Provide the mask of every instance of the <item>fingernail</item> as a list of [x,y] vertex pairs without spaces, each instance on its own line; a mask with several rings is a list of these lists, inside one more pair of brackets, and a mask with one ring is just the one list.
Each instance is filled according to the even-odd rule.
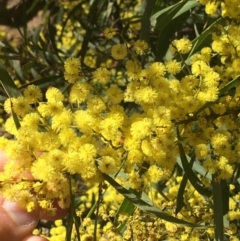
[[36,217],[36,211],[30,212],[25,211],[27,210],[22,209],[15,204],[14,202],[10,202],[5,200],[2,205],[2,206],[5,210],[9,216],[13,221],[15,223],[18,225],[25,226],[29,225],[35,221]]

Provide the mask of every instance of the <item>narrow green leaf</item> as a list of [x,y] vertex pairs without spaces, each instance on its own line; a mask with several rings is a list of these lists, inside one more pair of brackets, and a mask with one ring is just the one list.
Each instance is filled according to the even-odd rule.
[[226,180],[221,180],[221,185],[222,199],[223,209],[222,207],[223,211],[223,215],[224,215],[228,214],[229,210],[229,201],[230,193],[229,186]]
[[103,176],[105,180],[106,180],[121,194],[132,203],[139,208],[144,211],[155,215],[156,216],[169,222],[175,223],[177,224],[184,225],[190,227],[200,228],[204,228],[204,226],[198,224],[194,224],[174,217],[162,211],[156,207],[152,206],[145,202],[139,197],[133,193],[123,187],[114,180],[114,179],[107,175],[103,173],[102,174]]
[[190,61],[190,57],[195,53],[199,51],[204,47],[209,45],[211,43],[212,39],[212,32],[215,27],[215,26],[219,24],[224,26],[225,20],[222,18],[218,18],[220,19],[215,20],[205,31],[201,32],[201,34],[196,38],[192,41],[192,48],[186,59],[186,63],[189,63]]
[[163,57],[164,58],[169,47],[170,42],[169,40],[173,38],[175,33],[182,25],[187,19],[189,16],[189,15],[186,11],[185,13],[172,20],[165,29],[162,30],[159,34],[158,40],[156,46],[156,60],[159,61],[163,61]]
[[51,20],[49,17],[48,26],[48,34],[52,48],[53,48],[54,52],[60,61],[60,62],[64,63],[63,62],[59,55],[59,51],[56,44],[56,40],[55,38],[56,36],[55,29],[51,23],[50,19]]
[[150,18],[154,8],[156,1],[157,0],[150,0],[146,2],[146,5],[144,13],[142,17],[141,23],[140,38],[141,39],[145,40],[148,44],[149,40],[149,35],[151,27]]
[[4,59],[13,60],[17,60],[21,58],[17,55],[0,55],[0,59]]
[[[180,211],[184,205],[184,194],[188,179],[187,174],[186,176],[186,172],[183,176],[183,178],[180,185],[177,196],[177,200],[175,214],[177,215],[178,211],[179,213]],[[190,161],[189,166],[192,167],[195,160],[195,155],[193,152],[193,154]]]
[[17,116],[13,111],[12,109],[12,115],[16,129],[19,129],[21,127],[20,122]]
[[[130,216],[132,215],[135,209],[135,205],[127,199],[125,197],[115,216],[114,222],[114,226],[118,227],[118,218],[120,214],[122,214]],[[126,223],[122,223],[118,228],[119,232],[122,234],[125,229]]]
[[114,3],[112,2],[108,2],[107,10],[105,11],[106,13],[105,19],[108,20],[113,10]]
[[33,2],[29,8],[27,9],[26,13],[28,16],[29,12],[30,14],[33,9],[34,11],[34,9],[37,5],[40,0],[37,0],[33,1]]
[[11,77],[6,70],[3,64],[0,61],[0,79],[2,86],[3,84],[4,89],[9,97],[16,97],[21,96],[21,92],[19,91],[17,86],[15,84]]
[[164,188],[160,186],[163,186],[158,184],[160,183],[156,183],[151,186],[163,197],[161,198],[164,198],[167,202],[171,201],[169,199],[164,193],[162,189]]
[[[156,60],[159,61],[163,61],[164,58],[166,54],[170,44],[169,40],[173,38],[175,33],[182,25],[186,21],[189,16],[189,10],[199,4],[196,0],[193,0],[189,1],[182,1],[178,3],[163,9],[155,13],[151,18],[151,25],[155,27],[155,28],[159,33],[158,42],[157,40],[156,49]],[[166,58],[171,59],[173,58],[172,54],[169,54],[171,55]],[[151,46],[153,50],[154,48],[155,50],[155,46]]]
[[98,197],[95,216],[94,226],[93,241],[97,241],[97,230],[99,215],[99,211],[100,205],[102,198],[102,183],[100,183],[98,189]]
[[51,60],[50,60],[47,47],[48,43],[46,43],[46,41],[39,36],[39,42],[42,48],[41,54],[42,52],[42,57],[46,62],[48,65],[52,65]]
[[204,110],[209,107],[213,105],[215,102],[209,102],[205,103],[201,108],[200,106],[199,110],[197,110],[194,114],[194,116],[196,116]]
[[88,18],[88,24],[85,35],[83,39],[82,46],[80,51],[78,55],[77,53],[77,57],[79,54],[81,57],[81,62],[83,65],[85,57],[87,52],[89,48],[89,45],[94,27],[98,19],[98,5],[101,4],[101,1],[97,0],[94,0],[90,8]]
[[9,43],[5,42],[3,43],[1,40],[0,43],[0,48],[1,52],[7,53],[18,54],[17,50],[12,47]]
[[63,82],[65,81],[63,76],[45,76],[47,77],[42,77],[32,81],[28,83],[21,86],[21,89],[23,89],[27,87],[29,85],[33,84],[39,86],[46,84],[51,85],[51,83],[55,82],[60,83],[58,82]]
[[174,19],[193,8],[196,6],[200,5],[198,1],[194,0],[190,0],[188,1],[182,1],[176,4],[170,6],[161,10],[153,15],[151,18],[151,24],[157,31],[161,31],[165,28],[166,28],[169,23]]
[[76,233],[77,239],[77,241],[80,241],[80,234],[79,230],[80,226],[80,221],[79,223],[78,218],[76,214],[75,203],[75,197],[73,193],[72,192],[72,183],[71,176],[68,177],[69,182],[69,186],[70,196],[71,201],[70,210],[67,219],[67,228],[66,237],[66,241],[71,241],[73,227],[73,223],[75,224],[75,228],[77,235]]
[[39,39],[39,37],[42,27],[42,25],[39,25],[35,30],[33,34],[32,39],[34,46],[37,50],[38,47]]
[[185,205],[184,200],[184,194],[188,179],[186,174],[184,174],[184,175],[181,182],[178,192],[177,197],[176,207],[175,214],[176,215],[180,212],[183,206]]
[[18,60],[12,60],[11,63],[12,61],[12,65],[19,79],[22,81],[24,80],[23,74],[21,66],[21,62]]
[[209,173],[208,172],[206,169],[204,169],[202,165],[197,162],[194,162],[193,167],[194,170],[198,173],[206,178],[206,179],[211,180],[212,178],[211,174]]
[[71,241],[72,230],[73,226],[73,218],[74,220],[73,215],[73,211],[71,206],[70,209],[70,210],[67,217],[67,221],[66,232],[66,241]]
[[213,198],[213,205],[214,221],[215,229],[214,227],[215,235],[215,240],[218,241],[223,241],[224,239],[224,234],[223,215],[223,207],[222,196],[223,194],[221,188],[221,182],[217,180],[216,181],[217,174],[213,174],[212,179]]
[[180,142],[180,135],[178,130],[177,128],[178,141],[179,139],[178,143],[180,155],[181,160],[183,168],[189,180],[195,189],[197,191],[201,194],[205,196],[210,197],[212,194],[210,190],[206,188],[193,171],[187,159],[182,145]]
[[31,61],[29,62],[28,62],[22,66],[23,70],[26,71],[32,68],[36,67],[37,64],[35,62]]
[[162,5],[162,0],[157,0],[153,11],[154,14],[158,12],[163,8]]
[[231,89],[235,87],[240,84],[240,76],[237,77],[225,85],[220,91],[220,95],[222,95],[226,93]]
[[27,45],[28,38],[27,33],[28,35],[28,27],[27,20],[27,16],[26,12],[27,12],[26,4],[26,0],[23,0],[22,3],[22,7],[23,5],[22,9],[22,13],[23,23],[24,23],[23,26],[23,30],[24,40]]

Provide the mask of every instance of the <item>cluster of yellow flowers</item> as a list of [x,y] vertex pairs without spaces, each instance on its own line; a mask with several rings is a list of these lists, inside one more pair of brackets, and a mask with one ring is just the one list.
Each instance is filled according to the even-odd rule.
[[[113,61],[122,66],[121,76],[124,80],[120,85],[117,79],[118,71],[107,67],[105,62],[88,74],[77,57],[68,57],[64,63],[64,76],[70,87],[68,92],[62,93],[59,88],[49,87],[44,95],[39,87],[30,84],[23,92],[22,96],[7,99],[3,107],[10,116],[5,124],[5,129],[15,138],[9,139],[0,137],[0,149],[4,150],[9,159],[0,175],[1,188],[0,193],[6,199],[13,200],[30,212],[38,205],[50,213],[54,213],[53,201],[57,200],[60,207],[66,208],[70,205],[71,193],[76,194],[78,190],[78,180],[83,180],[86,185],[104,182],[103,173],[119,179],[121,185],[139,192],[147,193],[153,204],[174,217],[177,193],[183,177],[172,176],[180,154],[178,144],[182,145],[187,156],[194,153],[197,162],[202,168],[203,172],[199,176],[206,188],[210,186],[211,178],[207,178],[207,174],[215,177],[215,181],[230,180],[238,168],[240,156],[239,110],[240,85],[236,86],[234,93],[230,97],[223,90],[230,82],[239,76],[240,27],[236,24],[231,24],[227,27],[219,26],[213,36],[212,46],[203,48],[189,58],[189,64],[183,60],[183,56],[192,50],[192,42],[186,38],[172,41],[171,47],[180,57],[164,62],[155,62],[150,56],[151,50],[147,43],[141,39],[128,43],[124,41],[112,44],[110,53]],[[195,240],[214,236],[213,229],[203,230],[191,230],[144,214],[137,209],[132,216],[119,215],[118,222],[128,224],[123,236],[124,240],[130,240],[132,236],[138,240],[155,240],[168,236],[170,240]],[[213,225],[213,211],[209,202],[188,183],[184,196],[185,205],[176,217],[196,223],[200,221]],[[122,198],[113,193],[109,188],[102,205],[99,210],[99,214],[104,221],[109,221],[101,231],[110,240],[122,240],[121,236],[116,233],[109,220],[113,217]],[[234,241],[237,227],[233,220],[239,219],[239,193],[231,196],[228,219],[231,223],[227,233]],[[94,227],[92,219],[84,218],[80,230],[84,240],[90,240]],[[226,1],[222,4],[222,15],[238,19],[238,14],[230,8],[236,1]],[[52,241],[62,239],[66,232],[61,222],[57,221],[56,228],[52,229]],[[220,1],[199,1],[206,6],[206,12],[211,15],[215,15]],[[166,181],[168,187],[164,197],[152,189],[152,184]],[[108,41],[119,35],[113,27],[109,27],[103,32]],[[81,217],[85,207],[80,205],[78,212]],[[143,54],[147,61],[145,65],[141,62]],[[81,202],[91,203],[86,198],[82,198]],[[102,235],[97,227],[98,237]],[[20,128],[16,128],[18,120]]]
[[[240,20],[239,15],[240,14],[239,3],[237,0],[222,0],[224,1],[217,0],[213,1],[209,0],[199,0],[200,3],[204,5],[206,5],[205,8],[206,13],[212,17],[215,17],[219,15],[220,14],[225,18],[229,17],[238,21]],[[221,12],[220,10],[221,7]]]

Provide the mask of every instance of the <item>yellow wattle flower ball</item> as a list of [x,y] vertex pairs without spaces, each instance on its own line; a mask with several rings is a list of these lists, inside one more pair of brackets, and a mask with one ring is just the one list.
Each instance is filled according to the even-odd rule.
[[80,60],[77,58],[69,57],[71,58],[66,59],[66,61],[64,63],[64,67],[66,72],[73,75],[78,75],[80,71],[81,66],[80,64]]
[[124,59],[127,55],[127,48],[125,44],[117,44],[113,46],[111,50],[111,53],[112,57],[116,60],[120,60]]

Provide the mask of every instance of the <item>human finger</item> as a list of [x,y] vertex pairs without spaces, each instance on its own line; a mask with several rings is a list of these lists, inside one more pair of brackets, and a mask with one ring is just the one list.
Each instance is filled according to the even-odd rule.
[[43,237],[30,235],[31,236],[26,237],[23,241],[47,241],[47,239]]
[[36,209],[32,212],[26,212],[28,211],[22,209],[15,204],[15,203],[7,201],[0,197],[0,233],[1,241],[20,241],[24,240],[25,237],[30,235],[38,223],[39,219],[39,209]]

